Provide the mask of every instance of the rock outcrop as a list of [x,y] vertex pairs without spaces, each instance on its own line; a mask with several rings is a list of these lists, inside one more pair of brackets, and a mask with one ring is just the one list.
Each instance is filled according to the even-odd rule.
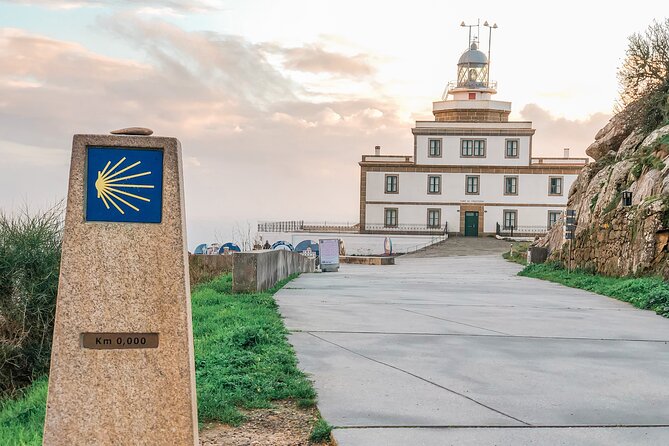
[[[571,247],[564,239],[562,221],[555,225],[544,238],[537,241],[536,245],[550,248],[550,259],[566,262],[571,257],[574,266],[608,275],[624,276],[631,275],[660,275],[669,278],[669,125],[665,125],[648,134],[633,126],[624,114],[617,114],[596,136],[596,140],[585,152],[596,160],[584,168],[571,188],[568,199],[568,209],[575,209],[577,214],[577,228]],[[622,191],[632,192],[632,206],[622,206]]]

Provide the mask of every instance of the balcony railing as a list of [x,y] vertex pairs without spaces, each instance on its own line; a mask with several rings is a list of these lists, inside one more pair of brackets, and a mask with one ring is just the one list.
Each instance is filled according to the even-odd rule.
[[362,155],[362,162],[390,163],[413,163],[413,156],[401,155]]
[[538,225],[538,226],[515,226],[506,227],[497,222],[496,227],[496,235],[504,237],[524,237],[543,236],[550,230],[551,226]]
[[571,158],[549,157],[542,157],[538,158],[531,158],[531,164],[534,165],[577,165],[575,166],[583,165],[583,166],[588,164],[588,158]]
[[401,224],[390,226],[391,225],[366,223],[364,229],[366,233],[395,233],[420,234],[427,234],[431,235],[442,234],[447,234],[447,222],[440,226],[420,225]]
[[447,100],[449,93],[453,90],[460,89],[465,90],[472,89],[480,89],[497,90],[497,81],[481,82],[469,82],[465,85],[458,85],[458,81],[450,81],[447,85],[442,95],[442,100]]

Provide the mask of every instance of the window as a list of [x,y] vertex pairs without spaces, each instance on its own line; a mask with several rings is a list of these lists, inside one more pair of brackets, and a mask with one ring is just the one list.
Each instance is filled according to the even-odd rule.
[[549,177],[549,195],[561,195],[563,194],[562,189],[563,191],[563,178],[561,177]]
[[518,193],[518,177],[516,176],[505,176],[504,179],[504,195],[517,195]]
[[428,194],[440,194],[441,192],[441,176],[434,176],[430,175],[429,177],[428,175]]
[[385,178],[385,193],[398,193],[398,175],[386,175]]
[[506,142],[506,146],[505,157],[508,158],[518,158],[518,152],[519,140],[515,139],[507,139]]
[[479,139],[462,139],[461,142],[461,157],[485,157],[486,141]]
[[441,148],[442,140],[440,139],[429,139],[429,152],[428,156],[431,157],[441,157]]
[[384,223],[385,227],[397,227],[398,223],[398,209],[396,208],[385,208],[384,211],[385,216],[384,219]]
[[462,140],[461,143],[461,155],[464,157],[469,157],[473,156],[473,140]]
[[479,194],[479,176],[466,176],[466,194]]
[[479,157],[484,157],[485,155],[485,140],[474,140],[474,155],[472,156]]
[[560,211],[548,211],[548,228],[550,228],[554,226],[560,219],[562,212]]
[[504,229],[518,228],[517,227],[517,211],[515,210],[505,210],[503,215],[504,221]]
[[429,228],[439,228],[440,226],[440,218],[441,210],[439,209],[428,209],[427,212],[427,220],[428,220],[427,224]]

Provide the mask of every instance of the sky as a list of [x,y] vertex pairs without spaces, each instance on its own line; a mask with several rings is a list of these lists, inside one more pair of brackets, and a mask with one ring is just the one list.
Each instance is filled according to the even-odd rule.
[[[188,244],[233,240],[235,229],[254,225],[257,220],[301,220],[357,223],[359,204],[359,162],[363,154],[371,154],[376,144],[387,154],[412,154],[413,148],[412,126],[416,120],[432,120],[432,102],[439,100],[446,84],[455,77],[457,59],[467,48],[467,31],[459,23],[496,22],[491,49],[491,78],[499,83],[495,99],[513,102],[511,120],[531,120],[536,131],[533,147],[535,156],[560,156],[564,147],[570,147],[572,156],[585,156],[585,150],[611,116],[618,94],[616,71],[623,61],[629,34],[641,32],[667,9],[663,1],[636,1],[634,7],[607,2],[478,1],[474,2],[425,1],[209,0],[0,0],[0,211],[11,214],[22,208],[42,209],[66,197],[72,134],[104,132],[133,125],[152,128],[156,135],[178,137],[183,146]],[[483,50],[487,50],[488,28],[480,27]]]

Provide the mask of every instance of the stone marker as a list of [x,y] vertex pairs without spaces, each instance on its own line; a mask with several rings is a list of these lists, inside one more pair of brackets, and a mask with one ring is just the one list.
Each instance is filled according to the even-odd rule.
[[176,138],[137,136],[74,135],[49,385],[44,438],[44,445],[196,445],[198,441],[193,346],[180,143]]

